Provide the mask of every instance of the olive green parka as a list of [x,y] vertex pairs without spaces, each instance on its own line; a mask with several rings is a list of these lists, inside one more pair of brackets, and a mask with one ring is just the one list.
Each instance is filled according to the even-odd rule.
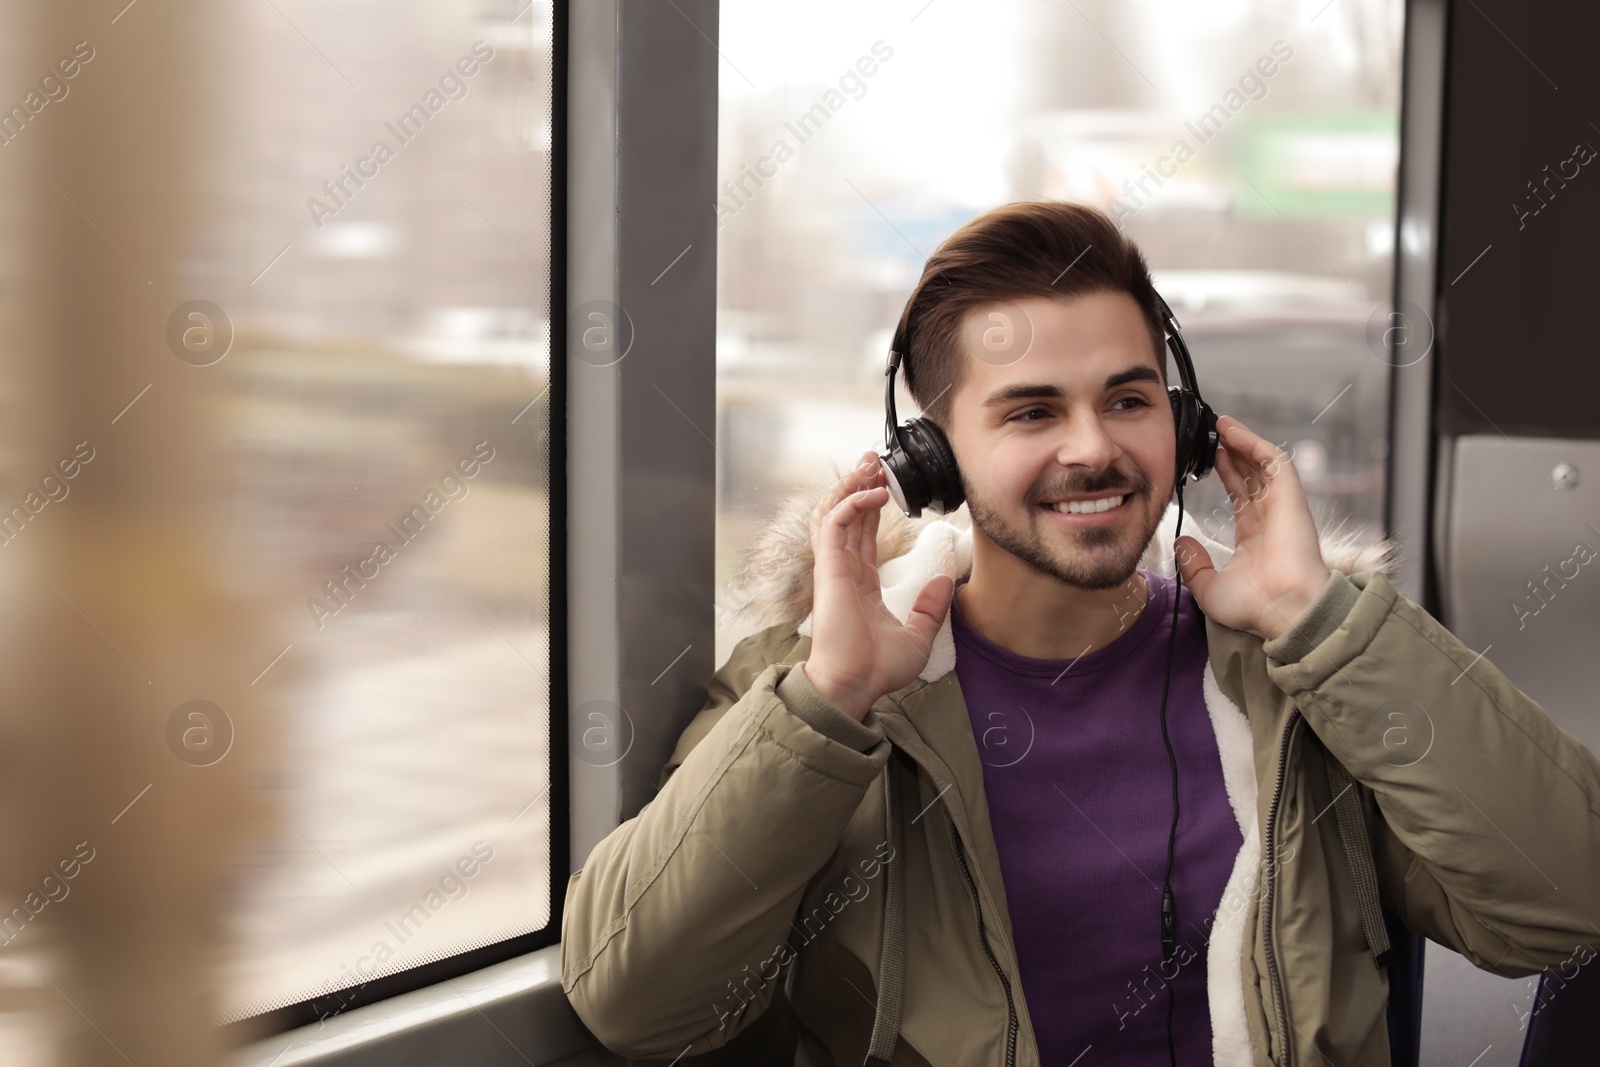
[[[809,654],[812,555],[805,521],[821,486],[786,503],[747,558],[744,589],[763,628],[742,640],[709,682],[706,704],[683,733],[652,800],[598,845],[567,885],[562,944],[563,986],[577,1013],[606,1046],[629,1057],[691,1056],[721,1046],[785,994],[800,1025],[797,1065],[1040,1065],[984,793],[983,768],[957,677],[948,614],[920,677],[876,701],[863,723],[828,703],[796,668]],[[1390,1067],[1382,908],[1493,974],[1514,978],[1565,965],[1600,946],[1600,761],[1480,655],[1397,591],[1387,576],[1393,545],[1321,533],[1330,580],[1294,627],[1274,640],[1204,621],[1210,656],[1202,681],[1228,794],[1243,840],[1205,945],[1214,1062],[1220,1067]],[[888,507],[879,526],[879,570],[885,605],[902,619],[929,578],[971,572],[971,530],[964,511],[912,521]],[[1140,564],[1171,576],[1174,504]],[[1182,531],[1203,541],[1220,569],[1229,553],[1186,516]],[[1166,1010],[1146,978],[1155,1011]]]

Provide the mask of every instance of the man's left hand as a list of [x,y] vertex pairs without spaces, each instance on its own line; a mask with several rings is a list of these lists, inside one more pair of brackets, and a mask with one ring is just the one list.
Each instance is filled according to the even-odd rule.
[[1332,573],[1322,559],[1318,533],[1295,469],[1287,454],[1231,416],[1218,417],[1219,443],[1214,466],[1229,495],[1235,518],[1235,551],[1219,572],[1199,541],[1186,535],[1176,541],[1175,552],[1182,577],[1206,616],[1229,628],[1254,632],[1270,640],[1288,631],[1323,589]]

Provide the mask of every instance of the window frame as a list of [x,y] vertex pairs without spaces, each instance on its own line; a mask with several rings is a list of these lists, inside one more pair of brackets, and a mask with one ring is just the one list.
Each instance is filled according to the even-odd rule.
[[[1438,231],[1441,215],[1442,160],[1448,0],[1406,0],[1403,11],[1404,27],[1401,91],[1400,155],[1395,216],[1395,262],[1392,308],[1421,307],[1429,317],[1429,330],[1438,319]],[[1435,465],[1439,449],[1431,412],[1438,360],[1436,352],[1412,365],[1391,365],[1385,521],[1387,533],[1399,544],[1395,589],[1437,616],[1441,615],[1435,561],[1443,557],[1434,518],[1441,504],[1435,494],[1442,483]]]

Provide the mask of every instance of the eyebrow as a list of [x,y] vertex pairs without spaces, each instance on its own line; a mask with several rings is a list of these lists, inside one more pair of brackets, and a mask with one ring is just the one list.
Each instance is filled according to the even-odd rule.
[[[986,408],[1002,405],[1025,399],[1065,399],[1065,394],[1059,386],[1046,383],[1017,383],[998,390],[989,396],[981,405]],[[1103,389],[1108,391],[1124,384],[1143,381],[1161,384],[1161,378],[1155,368],[1141,364],[1110,375],[1105,381]]]

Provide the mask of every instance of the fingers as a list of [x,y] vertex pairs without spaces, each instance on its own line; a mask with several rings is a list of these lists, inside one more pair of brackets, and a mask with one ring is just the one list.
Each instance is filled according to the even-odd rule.
[[1207,595],[1207,589],[1217,573],[1209,553],[1197,539],[1185,535],[1178,538],[1174,544],[1174,556],[1183,581],[1197,600],[1203,603]]
[[1245,474],[1240,471],[1240,462],[1235,453],[1219,447],[1214,465],[1227,490],[1234,516],[1236,541],[1247,538],[1257,529],[1264,506],[1262,502],[1270,487],[1257,473]]
[[1232,416],[1222,416],[1218,421],[1219,443],[1215,465],[1237,509],[1242,504],[1247,504],[1259,497],[1288,463],[1286,454],[1275,446],[1256,435]]
[[1218,419],[1218,431],[1227,441],[1235,456],[1245,460],[1249,465],[1268,473],[1287,460],[1287,455],[1280,448],[1256,434],[1237,418],[1225,415]]
[[[847,495],[869,487],[873,484],[870,479],[875,476],[878,469],[878,461],[875,453],[869,450],[861,457],[861,462],[834,485],[824,496],[813,510],[809,524],[814,534],[826,517]],[[863,465],[869,458],[871,462],[867,465]]]
[[865,525],[862,518],[868,511],[875,513],[888,498],[887,490],[881,487],[873,487],[846,495],[823,519],[817,537],[819,558],[824,555],[849,552],[859,557],[861,528]]
[[1251,431],[1241,422],[1229,416],[1223,416],[1218,422],[1219,437],[1228,450],[1230,458],[1246,483],[1268,484],[1279,474],[1286,470],[1293,471],[1293,464],[1287,452]]
[[813,526],[818,526],[833,508],[848,494],[862,487],[858,479],[862,472],[859,461],[857,466],[840,478],[817,503],[812,512]]
[[[864,520],[861,524],[862,528],[861,543],[858,547],[857,553],[867,567],[877,568],[877,538],[882,510],[880,505],[869,509]],[[885,486],[885,502],[887,502],[887,490]]]
[[[868,566],[876,566],[876,539],[882,503],[887,501],[886,495],[881,498],[875,494],[869,498],[871,506],[866,509],[862,520],[852,528],[849,549]],[[865,490],[875,490],[883,483],[881,468],[875,453],[868,452],[868,465],[864,470],[859,468],[853,473]]]
[[1247,495],[1247,489],[1231,453],[1224,443],[1217,451],[1214,462],[1214,468],[1222,482],[1236,513],[1239,511]]
[[925,584],[919,593],[904,627],[918,649],[931,650],[933,640],[939,631],[954,598],[955,580],[946,575],[938,575]]
[[1185,583],[1192,587],[1196,576],[1207,570],[1214,570],[1214,564],[1207,550],[1196,538],[1185,535],[1178,538],[1174,544],[1174,554],[1176,563]]
[[1218,420],[1219,436],[1227,447],[1227,458],[1237,487],[1229,490],[1243,494],[1246,504],[1253,503],[1276,485],[1281,487],[1292,497],[1301,495],[1298,473],[1288,453],[1252,432],[1241,422],[1228,415]]

